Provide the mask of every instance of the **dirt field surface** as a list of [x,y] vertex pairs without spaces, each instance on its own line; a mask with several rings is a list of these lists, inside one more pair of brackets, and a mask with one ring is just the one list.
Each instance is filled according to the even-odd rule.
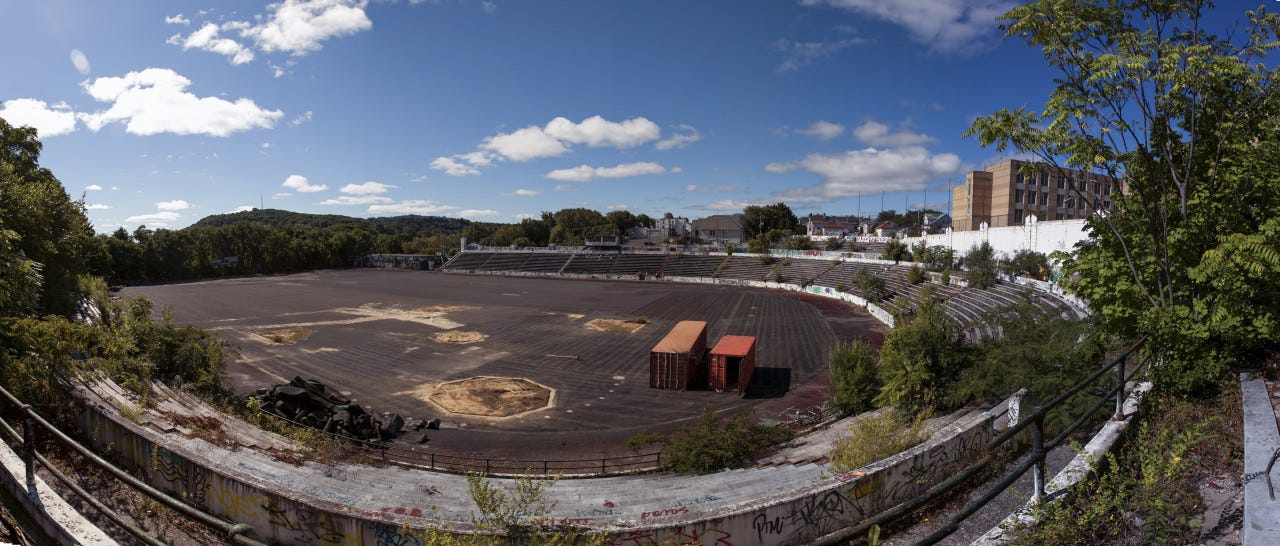
[[[558,448],[588,457],[617,453],[617,446],[629,435],[644,429],[664,429],[696,415],[704,406],[723,411],[755,405],[761,417],[776,418],[786,410],[820,401],[827,389],[824,356],[836,339],[866,337],[878,346],[886,329],[862,310],[822,298],[778,291],[706,285],[477,276],[431,272],[353,269],[127,288],[122,295],[151,297],[157,311],[171,306],[174,322],[202,325],[238,347],[239,355],[228,366],[229,385],[241,395],[297,377],[319,380],[375,409],[418,419],[442,418],[442,430],[432,431],[430,447],[487,454],[528,456],[532,447]],[[648,388],[648,351],[680,320],[707,320],[709,347],[726,334],[757,336],[757,376],[763,382],[756,394],[745,399],[729,393],[669,391]],[[503,420],[448,414],[413,394],[421,388],[478,376],[526,378],[556,391],[553,406]],[[644,317],[648,323],[634,333],[599,331],[585,326],[591,320]],[[315,333],[293,344],[273,343],[257,333],[299,327]],[[473,343],[442,343],[434,336],[451,331],[479,332],[488,337]]]
[[506,417],[548,407],[553,394],[552,390],[522,378],[477,377],[442,384],[434,388],[432,393],[427,397],[429,401],[454,414],[490,417]]

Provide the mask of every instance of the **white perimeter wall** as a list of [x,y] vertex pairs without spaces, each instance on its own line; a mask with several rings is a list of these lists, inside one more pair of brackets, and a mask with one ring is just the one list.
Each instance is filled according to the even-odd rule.
[[1087,239],[1084,219],[1069,220],[1032,222],[1017,226],[999,227],[968,231],[957,231],[920,237],[904,238],[905,243],[917,244],[924,240],[929,247],[938,246],[953,248],[958,256],[962,256],[985,240],[997,251],[1010,256],[1019,250],[1033,250],[1047,255],[1056,251],[1072,251],[1076,243]]

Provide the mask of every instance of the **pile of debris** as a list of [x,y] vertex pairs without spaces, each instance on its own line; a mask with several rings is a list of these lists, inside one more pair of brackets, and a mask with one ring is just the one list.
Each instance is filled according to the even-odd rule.
[[[397,414],[378,414],[368,407],[355,404],[348,398],[320,382],[295,377],[290,383],[259,389],[254,397],[260,401],[260,410],[296,423],[322,430],[327,433],[344,436],[362,441],[377,441],[393,439],[406,429],[406,420]],[[438,428],[438,419],[430,422],[420,422],[410,428],[417,430],[424,428]]]

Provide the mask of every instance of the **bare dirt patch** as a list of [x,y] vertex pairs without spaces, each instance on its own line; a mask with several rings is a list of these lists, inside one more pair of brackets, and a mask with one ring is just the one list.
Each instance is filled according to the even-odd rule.
[[312,330],[301,327],[291,327],[281,329],[262,332],[258,332],[257,335],[275,343],[291,345],[307,339],[316,332]]
[[551,401],[554,390],[524,378],[491,377],[481,376],[441,384],[435,387],[428,400],[451,413],[487,417],[508,417],[547,407]]
[[586,323],[587,327],[600,331],[607,332],[612,332],[633,333],[643,327],[648,322],[637,320],[628,321],[613,319],[594,319]]
[[469,331],[450,331],[435,334],[433,338],[435,341],[443,343],[471,343],[484,340],[487,336],[479,332]]

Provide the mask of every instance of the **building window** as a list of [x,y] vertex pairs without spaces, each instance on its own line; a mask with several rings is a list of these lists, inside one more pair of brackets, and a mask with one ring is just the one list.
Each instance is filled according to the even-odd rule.
[[1056,212],[1055,219],[1058,220],[1063,220],[1064,218],[1064,213],[1058,212],[1057,214]]
[[1015,193],[1015,202],[1019,203],[1022,201],[1023,197],[1023,190],[1016,190]]
[[1058,189],[1064,189],[1065,185],[1064,180],[1064,178],[1060,177],[1056,177],[1056,184]]
[[1034,204],[1035,202],[1035,192],[1029,191],[1027,193],[1025,202],[1028,204]]
[[1056,205],[1057,207],[1061,207],[1063,206],[1064,196],[1061,194],[1057,194],[1055,199]]
[[1016,183],[1019,184],[1023,184],[1024,182],[1024,175],[1021,173],[1017,173],[1016,176]]
[[1093,193],[1097,194],[1101,193],[1101,185],[1099,182],[1095,181],[1093,184]]
[[1045,172],[1041,172],[1040,175],[1040,185],[1043,186],[1048,186],[1048,174]]
[[1048,193],[1046,192],[1040,192],[1040,205],[1047,205],[1048,201]]
[[1014,212],[1014,222],[1017,223],[1021,223],[1023,220],[1024,213],[1020,210]]

